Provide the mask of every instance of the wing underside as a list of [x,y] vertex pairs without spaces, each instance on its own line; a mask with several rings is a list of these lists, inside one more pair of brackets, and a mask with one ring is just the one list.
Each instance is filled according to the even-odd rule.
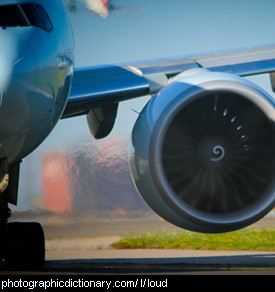
[[130,64],[107,65],[75,69],[71,93],[65,110],[63,114],[62,118],[66,118],[89,113],[90,109],[101,107],[112,104],[116,104],[122,101],[146,95],[153,95],[168,84],[170,78],[190,69],[203,68],[213,71],[225,72],[235,74],[241,76],[247,76],[268,73],[270,73],[272,85],[274,85],[275,59],[275,45],[247,48],[228,51],[222,51],[205,54],[158,59],[138,62],[134,62]]

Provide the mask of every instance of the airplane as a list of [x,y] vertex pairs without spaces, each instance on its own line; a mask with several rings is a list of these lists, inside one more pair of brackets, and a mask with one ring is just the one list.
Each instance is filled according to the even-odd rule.
[[140,12],[143,10],[139,8],[122,7],[114,4],[109,0],[63,0],[63,3],[66,5],[69,12],[74,13],[81,12],[79,13],[91,12],[95,13],[103,18],[107,18],[111,13],[128,12]]
[[129,167],[135,186],[148,206],[165,220],[179,227],[197,232],[210,233],[223,233],[243,228],[258,221],[275,207],[274,179],[275,165],[275,133],[274,129],[275,113],[275,102],[273,97],[257,85],[243,77],[260,74],[269,73],[273,91],[275,91],[275,44],[202,54],[79,68],[74,68],[74,39],[66,9],[61,1],[27,0],[2,0],[0,8],[0,209],[1,257],[7,267],[42,268],[45,261],[45,245],[43,229],[40,223],[8,222],[11,215],[9,204],[17,205],[20,163],[47,138],[57,123],[62,119],[85,115],[92,136],[96,139],[102,139],[110,134],[116,119],[119,102],[143,96],[152,96],[138,117],[130,138]]
[[108,0],[71,0],[67,1],[63,1],[63,3],[69,2],[67,3],[67,7],[70,12],[75,12],[79,10],[86,11],[84,10],[92,11],[105,18],[109,15],[109,12],[115,9],[111,3],[110,4]]

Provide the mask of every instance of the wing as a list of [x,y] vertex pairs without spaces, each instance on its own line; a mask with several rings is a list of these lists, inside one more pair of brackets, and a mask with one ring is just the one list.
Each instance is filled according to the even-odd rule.
[[199,55],[184,56],[143,61],[129,64],[105,65],[75,69],[71,92],[64,112],[62,118],[66,118],[81,115],[90,114],[90,123],[94,129],[90,128],[94,137],[99,138],[105,137],[111,130],[115,121],[118,103],[125,100],[147,95],[153,95],[164,87],[168,85],[170,78],[190,69],[203,68],[213,71],[232,73],[241,76],[246,76],[267,73],[271,73],[271,81],[273,86],[275,83],[275,79],[272,73],[275,71],[275,45],[268,46],[239,49],[228,51],[222,51]]
[[62,118],[71,117],[88,113],[90,109],[116,103],[133,98],[155,93],[167,85],[170,78],[184,71],[196,68],[205,68],[214,71],[226,72],[244,76],[266,73],[270,73],[275,71],[275,45],[268,45],[270,46],[247,48],[229,51],[213,52],[208,54],[178,57],[172,58],[158,59],[127,64],[107,65],[75,69],[71,93],[65,110]]

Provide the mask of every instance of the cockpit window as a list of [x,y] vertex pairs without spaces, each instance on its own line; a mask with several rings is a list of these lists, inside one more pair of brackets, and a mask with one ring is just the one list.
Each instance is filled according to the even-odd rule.
[[53,28],[53,26],[48,15],[45,10],[41,5],[35,5],[38,12],[44,24],[44,29],[48,32],[52,30]]
[[48,32],[50,32],[53,28],[52,23],[48,15],[44,9],[41,5],[33,4],[16,4],[12,5],[0,5],[0,25],[4,28],[8,27],[25,26],[35,26],[40,28]]
[[49,18],[49,17],[44,9],[41,5],[25,4],[21,5],[21,6],[31,25],[39,27],[43,29],[48,32],[52,30],[53,28],[52,24]]
[[35,5],[29,4],[25,4],[21,6],[26,16],[27,17],[30,24],[37,27],[44,28],[44,26],[42,20],[38,14],[34,6]]
[[24,17],[21,12],[19,7],[16,5],[6,5],[4,6],[0,6],[0,26],[1,26],[5,28],[6,27],[27,26],[28,25],[25,20]]

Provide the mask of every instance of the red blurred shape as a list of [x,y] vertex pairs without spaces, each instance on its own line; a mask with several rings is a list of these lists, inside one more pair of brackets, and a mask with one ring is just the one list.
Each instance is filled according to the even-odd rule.
[[101,1],[103,6],[107,9],[109,8],[109,1],[107,0],[103,0]]
[[69,156],[67,154],[60,152],[50,152],[45,154],[42,165],[42,190],[44,194],[44,198],[43,205],[46,210],[51,211],[58,213],[62,213],[66,212],[71,211],[72,207],[72,198],[70,194],[70,171],[71,169]]

